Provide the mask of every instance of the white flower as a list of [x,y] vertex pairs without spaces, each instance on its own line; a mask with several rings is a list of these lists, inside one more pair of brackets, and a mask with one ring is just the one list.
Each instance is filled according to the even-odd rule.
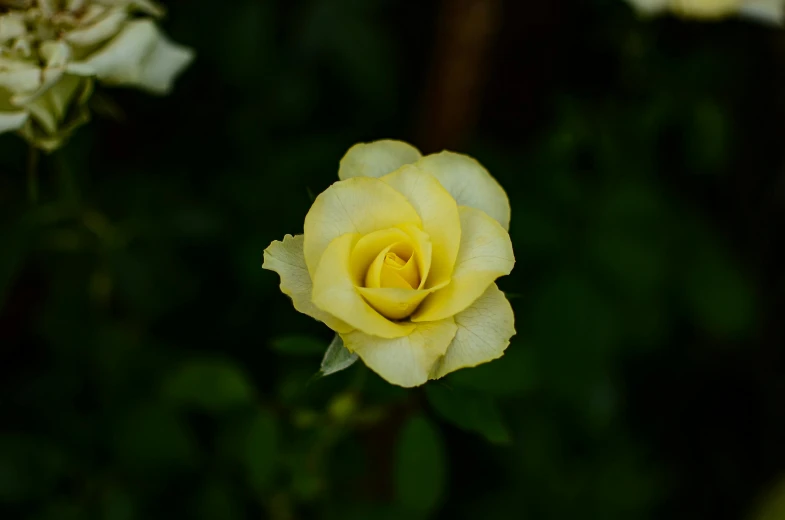
[[756,20],[764,23],[781,24],[785,18],[785,0],[627,0],[640,14],[648,16],[660,14],[669,11],[681,17],[708,20],[714,20],[734,16],[740,16]]
[[16,131],[37,147],[50,151],[59,147],[74,129],[90,119],[87,104],[95,81],[106,86],[127,86],[162,95],[170,92],[175,78],[193,61],[193,50],[173,43],[158,29],[154,19],[163,15],[163,9],[151,0],[3,0],[7,12],[0,14],[0,133]]

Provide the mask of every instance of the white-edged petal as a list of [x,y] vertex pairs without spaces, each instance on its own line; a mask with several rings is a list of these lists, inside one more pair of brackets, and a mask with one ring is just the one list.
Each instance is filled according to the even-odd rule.
[[128,20],[129,14],[125,9],[117,8],[110,11],[94,23],[85,27],[80,27],[65,34],[64,39],[75,46],[85,47],[95,45],[103,42],[116,35],[121,29],[124,23]]
[[324,311],[344,321],[357,330],[382,338],[395,338],[408,335],[416,328],[412,323],[390,321],[368,304],[358,291],[352,280],[350,261],[351,252],[361,236],[357,233],[349,233],[339,237],[332,241],[322,255],[317,268],[312,278],[313,283],[312,300],[315,305]]
[[120,86],[135,86],[157,94],[165,94],[170,91],[174,80],[191,62],[194,57],[193,51],[185,47],[172,43],[166,38],[152,21],[144,19],[127,23],[121,32],[103,48],[82,62],[74,62],[69,69],[72,74],[95,75],[105,84]]
[[509,229],[510,215],[510,204],[506,193],[501,186],[480,163],[470,156],[445,151],[440,153],[426,156],[419,160],[416,165],[436,177],[442,185],[455,199],[459,205],[475,208],[483,211],[499,222],[505,230]]
[[742,17],[768,24],[775,25],[782,25],[785,20],[785,2],[782,0],[745,0],[739,8],[739,15]]
[[454,315],[469,307],[498,277],[506,275],[512,271],[515,261],[512,245],[508,233],[493,219],[484,212],[477,209],[461,206],[459,210],[461,221],[461,244],[450,283],[426,298],[411,318],[413,322],[435,321]]
[[436,178],[424,170],[412,165],[406,165],[380,179],[402,194],[417,212],[422,221],[423,230],[428,236],[432,245],[432,253],[430,269],[424,288],[429,288],[443,283],[448,280],[452,274],[461,241],[461,226],[457,203]]
[[357,331],[342,336],[345,346],[351,351],[357,353],[366,365],[390,383],[404,387],[414,387],[424,384],[432,374],[438,362],[444,355],[456,334],[457,327],[452,318],[435,322],[420,324],[409,335],[391,340],[368,335]]
[[26,122],[30,116],[25,112],[0,112],[0,134],[11,131],[19,130]]
[[339,178],[343,180],[355,177],[381,177],[394,171],[404,165],[413,163],[421,158],[420,152],[413,146],[403,141],[391,140],[379,140],[368,143],[359,143],[351,147],[340,161],[339,170]]
[[305,242],[304,247],[305,256],[309,271],[313,276],[323,253],[332,241],[342,235],[349,233],[358,233],[363,235],[405,224],[421,225],[421,221],[415,210],[403,195],[387,184],[376,178],[358,177],[334,183],[317,197],[305,218],[304,227]]
[[280,286],[281,291],[292,299],[295,309],[324,323],[329,327],[339,333],[351,332],[352,328],[344,322],[315,306],[311,300],[312,282],[305,263],[303,252],[303,235],[286,235],[282,241],[274,241],[264,252],[264,261],[262,267],[278,273],[281,281]]
[[469,308],[454,316],[457,331],[453,340],[434,371],[432,378],[436,379],[461,368],[472,367],[501,357],[509,344],[511,337],[515,335],[514,314],[511,306],[504,293],[493,283]]

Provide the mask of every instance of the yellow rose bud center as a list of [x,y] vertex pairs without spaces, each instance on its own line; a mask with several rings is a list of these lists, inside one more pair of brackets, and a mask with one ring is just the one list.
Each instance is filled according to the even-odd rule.
[[376,257],[369,267],[365,277],[365,287],[372,288],[387,288],[416,289],[420,284],[421,279],[414,251],[409,241],[395,243],[383,249]]

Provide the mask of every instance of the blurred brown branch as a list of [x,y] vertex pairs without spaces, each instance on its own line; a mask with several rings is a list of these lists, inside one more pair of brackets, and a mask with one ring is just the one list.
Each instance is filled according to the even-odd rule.
[[418,142],[426,153],[448,148],[457,149],[467,137],[476,123],[479,114],[488,56],[498,31],[500,8],[500,0],[442,0],[432,60],[423,100],[423,118],[420,125]]

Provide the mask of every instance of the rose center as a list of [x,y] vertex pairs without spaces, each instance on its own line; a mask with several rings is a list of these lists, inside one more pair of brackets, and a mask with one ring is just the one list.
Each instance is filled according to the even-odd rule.
[[365,279],[365,287],[372,288],[390,288],[415,289],[419,287],[420,281],[420,275],[412,245],[405,242],[398,242],[382,250],[367,271]]

